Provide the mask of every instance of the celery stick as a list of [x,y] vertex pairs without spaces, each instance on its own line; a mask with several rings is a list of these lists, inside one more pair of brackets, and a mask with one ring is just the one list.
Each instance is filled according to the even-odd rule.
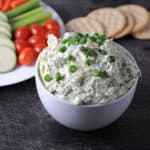
[[37,8],[36,8],[28,12],[22,14],[11,19],[10,22],[14,22],[18,21],[22,19],[26,19],[31,17],[39,13],[43,13],[44,11],[45,10],[41,7]]
[[49,12],[45,13],[40,13],[33,16],[29,18],[22,20],[12,23],[12,29],[14,30],[19,27],[22,26],[26,25],[30,25],[34,23],[39,23],[40,22],[48,19],[51,18],[51,13]]
[[39,22],[40,25],[44,25],[45,24],[45,20],[43,20]]
[[16,16],[21,14],[34,8],[38,7],[40,4],[40,0],[31,0],[31,2],[26,3],[20,6],[15,9],[8,11],[6,14],[8,18],[16,17]]

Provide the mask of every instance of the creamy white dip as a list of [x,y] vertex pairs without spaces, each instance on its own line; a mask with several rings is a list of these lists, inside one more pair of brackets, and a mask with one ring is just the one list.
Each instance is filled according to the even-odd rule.
[[[64,37],[60,40],[51,35],[49,37],[48,43],[48,47],[44,49],[40,55],[39,62],[39,73],[42,81],[46,89],[51,93],[59,97],[76,105],[78,105],[104,103],[114,100],[126,94],[128,90],[132,87],[140,73],[140,71],[137,65],[122,49],[122,48],[109,39],[105,39],[105,36],[101,36],[97,34],[87,35],[79,35],[72,33],[66,33]],[[95,51],[91,55],[91,51]],[[87,53],[88,49],[90,51]]]

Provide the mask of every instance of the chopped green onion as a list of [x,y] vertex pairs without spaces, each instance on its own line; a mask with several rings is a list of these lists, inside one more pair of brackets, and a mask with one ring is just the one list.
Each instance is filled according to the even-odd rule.
[[93,36],[97,38],[101,37],[100,36],[100,34],[98,33],[94,33]]
[[88,38],[89,36],[89,34],[85,34],[84,37],[84,38]]
[[99,51],[101,55],[107,55],[107,51],[103,50],[100,49]]
[[52,80],[52,76],[48,74],[47,73],[44,77],[44,79],[46,82],[50,82]]
[[95,77],[99,76],[99,71],[95,69],[95,71],[94,69],[91,73],[91,75]]
[[62,43],[63,44],[68,44],[68,46],[76,44],[78,42],[76,38],[74,37],[70,37],[68,38],[63,40]]
[[92,71],[91,74],[92,76],[96,77],[100,77],[104,78],[108,77],[108,73],[105,71],[101,71],[96,69]]
[[97,53],[93,50],[89,49],[85,52],[87,56],[95,56],[96,54]]
[[94,49],[89,49],[83,46],[81,46],[80,49],[81,52],[83,52],[88,56],[95,56],[96,55],[96,51],[95,53]]
[[106,41],[104,40],[108,39],[107,35],[100,35],[100,40]]
[[89,37],[90,41],[97,43],[95,42],[97,42],[97,38],[93,36]]
[[85,65],[91,66],[93,63],[93,61],[88,59],[85,63],[87,64]]
[[75,33],[75,37],[78,39],[82,38],[84,35],[81,33]]
[[108,59],[109,62],[112,63],[116,61],[116,60],[115,56],[109,56]]
[[64,79],[63,78],[63,77],[60,72],[57,72],[55,75],[57,81]]
[[62,47],[58,50],[61,51],[63,54],[67,49],[67,47],[65,46]]
[[107,36],[105,35],[100,35],[99,38],[99,46],[104,44],[104,43],[107,38]]
[[83,34],[78,32],[79,33],[76,33],[77,36],[82,37],[83,37]]
[[68,58],[69,61],[75,61],[75,57],[71,55],[69,55]]
[[68,40],[69,39],[64,39],[63,41],[62,39],[62,44],[66,44]]
[[100,35],[99,33],[95,33],[94,32],[93,37],[98,38],[101,43],[105,41],[105,40],[109,38],[105,35]]
[[78,67],[77,69],[77,66],[73,65],[70,65],[69,68],[69,72],[73,73],[77,71]]
[[103,78],[108,77],[108,73],[105,71],[101,71],[100,74],[101,77]]
[[69,37],[67,43],[69,46],[72,45],[76,44],[77,42],[76,38],[73,37]]
[[81,38],[79,42],[81,44],[86,44],[87,43],[87,39],[85,38]]
[[80,49],[80,51],[84,52],[88,51],[86,50],[88,49],[83,46],[81,46]]

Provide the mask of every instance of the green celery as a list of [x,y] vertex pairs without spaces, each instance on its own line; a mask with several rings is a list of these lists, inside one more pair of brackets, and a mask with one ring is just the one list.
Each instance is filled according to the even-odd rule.
[[45,26],[45,19],[44,21],[40,21],[39,24],[43,26],[44,24]]
[[40,22],[48,19],[51,18],[51,13],[49,12],[45,13],[43,13],[37,14],[29,18],[15,22],[12,23],[12,29],[14,30],[21,26],[31,25],[31,24],[35,23],[39,23]]
[[24,4],[20,6],[15,9],[11,10],[6,13],[7,17],[10,18],[16,17],[16,16],[28,11],[33,9],[39,6],[40,6],[40,0],[31,0],[33,1]]
[[26,19],[32,17],[32,16],[37,14],[45,12],[43,11],[45,10],[41,7],[37,8],[36,8],[28,12],[22,14],[11,19],[10,21],[13,22],[20,21],[22,19]]

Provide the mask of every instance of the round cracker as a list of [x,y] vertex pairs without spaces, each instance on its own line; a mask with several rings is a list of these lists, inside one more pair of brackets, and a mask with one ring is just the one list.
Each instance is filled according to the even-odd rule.
[[116,37],[113,38],[117,39],[121,38],[129,34],[129,32],[130,34],[133,28],[134,28],[135,22],[134,17],[130,14],[126,12],[125,14],[124,12],[125,17],[126,15],[127,23],[125,27],[121,32],[114,36]]
[[108,37],[112,37],[118,33],[125,27],[126,23],[126,19],[124,15],[119,11],[115,9],[111,8],[101,8],[103,9],[99,9],[92,11],[94,12],[89,13],[88,17],[91,18],[92,18],[101,22],[104,24],[106,34]]
[[66,31],[70,32],[74,32],[89,33],[96,32],[102,34],[104,34],[104,26],[102,25],[103,24],[93,19],[91,19],[84,17],[81,17],[73,19],[66,24]]
[[150,12],[149,15],[149,22],[147,26],[144,30],[134,33],[133,36],[138,39],[145,40],[146,40],[150,39]]
[[128,4],[130,5],[123,5],[117,8],[119,9],[129,13],[135,18],[135,25],[132,31],[133,32],[137,32],[142,30],[147,26],[149,19],[149,14],[147,10],[143,7],[138,5],[132,4]]

